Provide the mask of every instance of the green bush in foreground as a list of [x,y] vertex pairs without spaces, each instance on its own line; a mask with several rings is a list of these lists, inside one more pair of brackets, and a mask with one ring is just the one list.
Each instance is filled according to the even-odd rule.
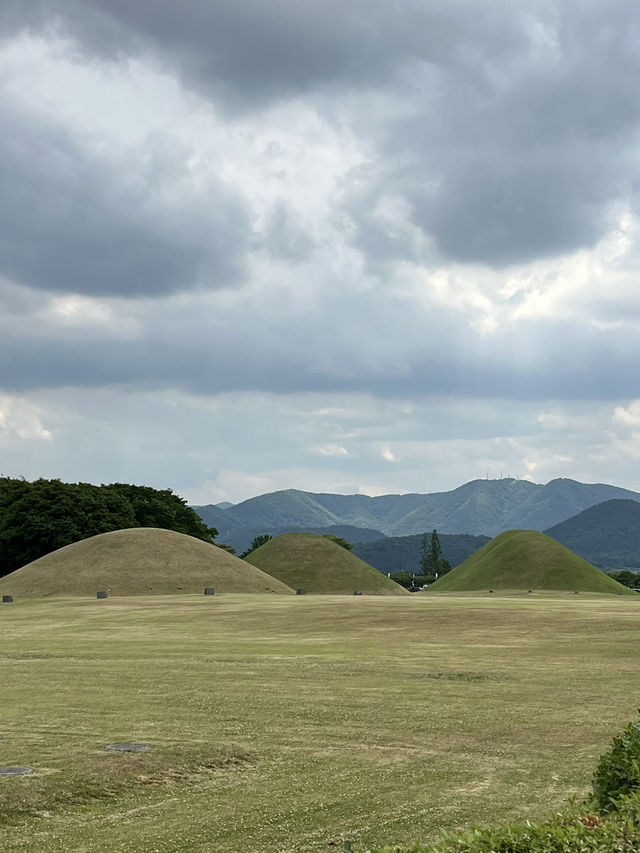
[[620,736],[615,737],[609,750],[600,758],[592,784],[593,796],[583,804],[582,810],[567,814],[556,814],[544,823],[536,824],[531,823],[474,829],[463,834],[443,833],[440,840],[425,846],[417,845],[409,850],[396,847],[388,847],[368,853],[637,853],[640,849],[640,722],[633,722],[626,727]]
[[590,813],[567,815],[556,815],[540,825],[529,823],[473,830],[462,834],[444,834],[440,841],[424,846],[415,846],[409,850],[396,847],[387,847],[369,853],[636,853],[640,848],[640,798],[635,794],[621,800],[617,812],[603,818]]
[[619,810],[620,803],[626,795],[638,792],[640,785],[640,722],[630,722],[621,735],[614,738],[610,750],[601,756],[592,783],[594,794],[590,804],[592,808],[604,814]]

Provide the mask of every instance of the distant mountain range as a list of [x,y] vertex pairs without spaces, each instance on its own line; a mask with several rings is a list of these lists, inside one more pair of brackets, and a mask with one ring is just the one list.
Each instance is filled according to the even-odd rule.
[[[548,535],[593,565],[606,571],[624,568],[640,571],[640,502],[615,498],[596,505],[544,531]],[[403,537],[391,537],[354,544],[355,554],[384,573],[401,570],[417,572],[420,563],[422,534]],[[454,568],[490,541],[489,537],[466,535],[439,534],[443,558],[447,559]]]
[[592,564],[605,570],[625,568],[640,570],[640,505],[636,500],[609,500],[587,509],[575,516],[548,529],[545,533],[567,547]]
[[507,478],[498,480],[474,480],[449,492],[379,496],[319,494],[290,489],[258,496],[232,506],[209,505],[193,507],[206,523],[219,529],[218,540],[244,550],[254,536],[265,533],[277,534],[292,531],[332,532],[354,542],[370,541],[375,538],[409,536],[437,529],[440,534],[467,534],[492,537],[507,529],[533,529],[548,532],[552,528],[595,505],[614,500],[640,502],[640,493],[605,484],[585,484],[569,479],[555,479],[544,485]]

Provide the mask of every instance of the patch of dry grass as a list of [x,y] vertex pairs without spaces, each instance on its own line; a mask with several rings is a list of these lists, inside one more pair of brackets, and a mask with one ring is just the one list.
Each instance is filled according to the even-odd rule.
[[258,756],[236,744],[215,747],[186,745],[179,749],[158,748],[138,753],[124,753],[96,749],[85,755],[75,755],[71,768],[58,758],[57,766],[39,766],[34,774],[17,778],[11,777],[0,779],[0,825],[22,823],[28,818],[50,818],[55,813],[79,806],[89,806],[96,801],[116,801],[125,791],[131,793],[142,787],[163,788],[165,792],[175,788],[184,791],[185,786],[201,783],[215,772],[256,763]]

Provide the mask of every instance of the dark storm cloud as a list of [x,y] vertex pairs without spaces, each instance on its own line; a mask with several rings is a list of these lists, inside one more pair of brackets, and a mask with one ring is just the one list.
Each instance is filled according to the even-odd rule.
[[[612,205],[636,205],[640,175],[635,154],[639,131],[640,17],[634,0],[597,1],[583,4],[538,0],[525,4],[496,0],[440,0],[433,2],[366,0],[307,0],[237,0],[213,3],[208,0],[51,0],[29,3],[7,0],[0,18],[6,32],[24,29],[71,38],[86,62],[90,58],[152,57],[164,69],[226,110],[247,112],[286,98],[314,96],[314,103],[329,116],[341,113],[372,148],[378,163],[360,201],[350,196],[348,209],[354,218],[360,246],[376,261],[414,249],[369,216],[376,197],[391,193],[407,199],[413,221],[444,258],[499,267],[592,246],[610,228]],[[194,277],[187,261],[186,278]],[[174,266],[180,267],[180,248]]]
[[228,0],[219,3],[208,0],[84,0],[5,0],[5,11],[0,13],[0,25],[9,30],[45,31],[71,37],[92,54],[111,59],[150,50],[181,72],[187,80],[201,91],[255,103],[303,93],[322,84],[377,85],[415,55],[430,61],[459,61],[455,54],[473,37],[483,40],[494,57],[513,49],[514,36],[511,23],[501,12],[509,8],[508,0],[489,0],[481,10],[473,0],[444,0],[423,4],[408,0],[391,4],[383,0],[305,0]]
[[288,392],[366,392],[390,399],[418,395],[449,395],[472,398],[501,396],[520,401],[555,398],[569,400],[626,398],[637,394],[636,357],[640,336],[631,322],[625,330],[601,330],[571,321],[533,321],[486,336],[473,331],[445,309],[430,308],[428,317],[417,312],[413,319],[391,305],[363,307],[357,320],[347,306],[340,309],[351,318],[349,326],[336,325],[337,305],[327,304],[314,315],[289,317],[283,305],[281,321],[274,325],[257,312],[252,313],[242,306],[221,315],[176,302],[171,308],[147,300],[138,311],[119,318],[116,305],[112,316],[92,327],[79,318],[75,324],[57,316],[53,303],[35,315],[27,299],[22,306],[14,300],[11,316],[0,318],[0,386],[10,391],[41,389],[65,385],[83,387],[118,385],[161,389],[178,388],[202,395],[230,391]]
[[[6,30],[24,28],[71,37],[86,56],[116,59],[131,55],[155,57],[159,65],[227,111],[247,111],[287,98],[314,95],[318,106],[334,114],[345,95],[363,94],[360,119],[357,101],[352,125],[378,153],[379,167],[361,202],[352,199],[349,208],[360,231],[359,242],[374,258],[412,250],[368,218],[372,197],[392,192],[408,200],[413,220],[445,258],[500,267],[591,246],[607,231],[612,204],[635,204],[640,175],[635,155],[640,119],[639,15],[634,0],[572,4],[542,0],[525,4],[494,0],[440,0],[433,2],[366,0],[306,0],[237,0],[213,3],[208,0],[52,0],[28,3],[8,0],[1,19]],[[385,110],[401,106],[395,119],[385,119]],[[366,101],[374,90],[383,101]]]
[[[521,18],[521,51],[495,59],[482,41],[470,44],[466,58],[455,64],[443,62],[435,74],[429,67],[415,70],[416,88],[406,94],[411,107],[406,116],[387,127],[383,158],[390,166],[379,178],[379,192],[403,194],[412,205],[413,221],[432,237],[444,258],[501,266],[556,255],[595,244],[612,225],[612,205],[628,205],[637,210],[640,175],[636,153],[640,130],[640,98],[637,82],[640,76],[640,20],[635,3],[556,4],[536,19]],[[371,207],[370,188],[361,205],[364,212]]]
[[12,132],[0,135],[0,274],[19,283],[44,290],[99,295],[157,295],[205,284],[212,288],[232,285],[239,280],[250,233],[246,214],[242,205],[222,183],[210,182],[206,198],[192,197],[186,189],[178,201],[167,203],[162,197],[165,190],[185,178],[173,155],[161,150],[154,154],[153,149],[125,164],[94,152],[62,130],[33,119],[0,101],[0,121]]

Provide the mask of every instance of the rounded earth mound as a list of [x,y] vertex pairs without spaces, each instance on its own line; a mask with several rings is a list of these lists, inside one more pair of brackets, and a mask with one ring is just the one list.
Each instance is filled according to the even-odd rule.
[[151,594],[202,593],[206,587],[215,587],[215,592],[292,593],[291,589],[277,579],[218,547],[182,533],[156,528],[134,528],[105,533],[71,544],[44,556],[0,579],[0,592],[11,593],[15,596],[34,597],[56,595],[96,595],[97,591],[105,591],[114,596]]
[[409,595],[402,587],[349,551],[324,536],[307,533],[289,533],[271,540],[249,554],[246,560],[293,588],[304,588],[308,593],[329,594],[352,594],[357,591],[365,595]]
[[431,586],[428,592],[501,591],[571,591],[610,594],[635,594],[549,536],[534,530],[514,530],[501,533],[462,563]]

